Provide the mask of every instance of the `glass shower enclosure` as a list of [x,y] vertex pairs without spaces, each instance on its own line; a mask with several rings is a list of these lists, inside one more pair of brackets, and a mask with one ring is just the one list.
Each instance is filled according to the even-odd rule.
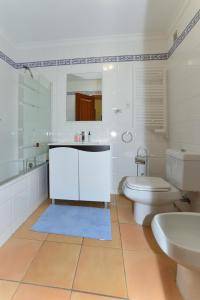
[[27,74],[19,74],[19,107],[18,130],[18,154],[19,160],[23,162],[23,170],[27,171],[32,168],[37,166],[43,163],[47,160],[48,156],[48,145],[50,133],[51,125],[50,119],[51,115],[51,84],[46,78],[41,75],[33,78]]
[[48,143],[50,138],[51,122],[51,84],[43,75],[34,75],[33,79],[28,72],[24,73],[20,73],[18,77],[18,112],[16,112],[18,123],[15,133],[16,137],[16,142],[14,145],[13,153],[16,153],[12,160],[0,161],[0,184],[7,182],[9,180],[27,172],[36,167],[46,162],[48,158]]

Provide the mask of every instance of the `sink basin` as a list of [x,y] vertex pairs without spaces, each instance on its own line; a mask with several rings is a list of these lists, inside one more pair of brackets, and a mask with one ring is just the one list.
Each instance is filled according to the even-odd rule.
[[177,271],[177,284],[184,298],[190,300],[195,300],[200,299],[200,213],[189,213],[191,212],[183,213],[179,213],[167,213],[159,214],[155,216],[152,222],[152,230],[157,242],[162,250],[170,257],[177,262],[178,266]]

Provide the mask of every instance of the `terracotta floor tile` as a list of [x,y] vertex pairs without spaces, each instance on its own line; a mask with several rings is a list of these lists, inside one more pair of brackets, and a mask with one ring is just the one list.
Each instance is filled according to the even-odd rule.
[[31,262],[35,256],[41,245],[40,241],[29,240],[23,239],[16,239],[12,238],[1,248],[0,249],[0,278],[3,279],[15,280],[18,281],[22,279],[29,266]]
[[19,284],[15,282],[12,282],[0,280],[0,299],[3,300],[11,300]]
[[162,251],[159,247],[155,240],[151,230],[150,227],[144,227],[140,225],[134,224],[120,224],[120,228],[122,243],[122,248],[125,250],[135,251],[142,250],[149,250],[153,252],[162,253]]
[[76,274],[73,286],[73,289],[83,291],[112,296],[117,297],[126,297],[127,293],[125,280],[123,260],[122,251],[118,249],[105,248],[101,247],[90,247],[82,246],[81,253]]
[[111,206],[110,208],[111,220],[113,222],[118,222],[118,219],[117,210],[115,206]]
[[76,292],[72,292],[71,300],[120,300],[119,298],[115,298],[111,297],[101,296],[92,294],[82,293]]
[[145,300],[182,300],[180,294],[176,285],[174,268],[173,268],[171,263],[162,255],[144,252],[141,253],[137,252],[125,251],[124,254],[125,265],[128,294],[130,300],[136,300],[134,299]]
[[40,207],[24,222],[14,234],[13,236],[17,238],[31,239],[40,240],[44,241],[47,237],[47,233],[44,233],[33,231],[31,229],[34,223],[36,223],[36,222],[42,213],[46,210],[50,203],[50,202],[49,198],[48,200],[44,201]]
[[119,224],[115,222],[113,223],[112,224],[112,240],[110,241],[106,241],[98,240],[94,239],[84,238],[83,243],[83,245],[87,246],[104,247],[117,248],[121,248],[121,240],[119,228]]
[[39,214],[35,212],[28,218],[27,219],[23,224],[24,225],[30,228],[31,228],[34,223],[39,219],[40,215],[37,215]]
[[48,206],[52,204],[51,200],[49,199],[46,200],[38,207],[34,213],[36,215],[40,216],[48,207]]
[[118,195],[112,194],[110,196],[110,205],[112,206],[116,206],[116,196]]
[[132,208],[133,202],[122,195],[116,195],[116,202],[118,207],[121,207]]
[[46,239],[47,237],[47,233],[43,233],[34,231],[31,230],[32,226],[35,222],[33,222],[33,224],[28,223],[31,221],[27,221],[29,222],[26,222],[21,226],[19,228],[13,235],[13,237],[21,239],[25,239],[38,240],[42,241]]
[[117,208],[118,216],[119,223],[129,223],[133,224],[132,223],[136,224],[134,220],[133,212],[133,208],[120,206]]
[[22,282],[32,283],[56,287],[67,288],[71,288],[73,281],[78,260],[81,246],[79,245],[62,243],[48,242],[44,242],[40,250],[33,261],[26,274]]
[[54,288],[42,287],[31,285],[25,284],[21,284],[18,289],[15,295],[12,300],[70,300],[70,298],[71,292],[69,291]]
[[79,237],[68,236],[56,234],[48,234],[47,239],[47,241],[51,241],[65,243],[79,244],[80,245],[82,244],[83,238]]

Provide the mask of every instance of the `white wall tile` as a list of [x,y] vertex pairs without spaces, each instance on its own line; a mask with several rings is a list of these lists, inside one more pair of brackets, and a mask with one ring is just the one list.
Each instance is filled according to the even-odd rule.
[[[168,92],[169,114],[169,147],[177,149],[184,149],[191,151],[200,152],[200,86],[199,82],[200,74],[200,43],[199,39],[200,31],[200,21],[192,30],[168,61]],[[181,31],[192,18],[199,8],[199,1],[191,0],[183,15],[179,21],[177,28]],[[199,201],[200,204],[200,193],[195,193],[195,203]],[[194,208],[195,210],[196,204]]]

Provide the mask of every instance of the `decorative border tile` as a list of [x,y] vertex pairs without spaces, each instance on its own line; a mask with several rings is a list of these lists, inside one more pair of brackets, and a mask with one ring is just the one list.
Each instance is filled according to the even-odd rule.
[[170,49],[168,53],[168,57],[170,57],[179,46],[184,40],[191,31],[200,20],[200,9],[195,15],[193,18],[183,31],[180,36],[176,39],[174,43]]
[[184,40],[191,31],[200,20],[200,10],[199,10],[177,39],[176,39],[174,43],[168,52],[168,53],[147,54],[131,55],[110,56],[96,57],[78,58],[68,59],[64,59],[50,60],[30,62],[16,63],[2,52],[0,50],[0,59],[8,63],[8,64],[16,69],[22,69],[24,65],[32,68],[42,67],[63,66],[67,65],[88,64],[106,63],[117,62],[123,62],[140,61],[138,62],[145,61],[149,61],[166,60],[171,57],[174,52]]
[[31,68],[43,67],[58,66],[70,65],[85,64],[109,63],[114,62],[122,62],[139,61],[160,60],[167,60],[168,58],[168,53],[160,53],[156,54],[132,55],[112,56],[94,57],[81,58],[65,59],[52,60],[42,61],[31,62],[19,63],[15,63],[15,68],[17,69],[21,69],[25,65]]
[[1,59],[7,63],[11,66],[15,68],[16,68],[16,63],[1,51],[0,52],[0,59]]

